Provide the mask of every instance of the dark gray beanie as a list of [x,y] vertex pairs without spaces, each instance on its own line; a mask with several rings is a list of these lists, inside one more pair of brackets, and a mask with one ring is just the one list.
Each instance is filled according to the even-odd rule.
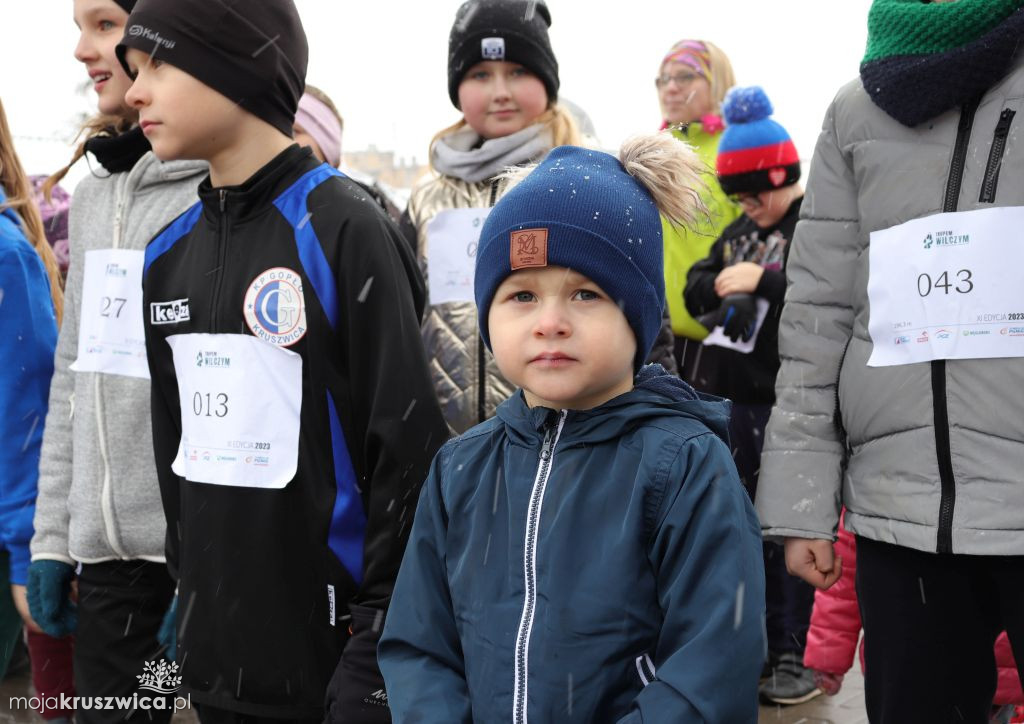
[[449,37],[448,84],[450,99],[459,108],[458,88],[468,69],[479,62],[493,60],[517,63],[530,70],[544,83],[550,103],[556,102],[559,87],[558,64],[550,44],[548,29],[551,24],[550,12],[543,0],[468,0],[459,9]]

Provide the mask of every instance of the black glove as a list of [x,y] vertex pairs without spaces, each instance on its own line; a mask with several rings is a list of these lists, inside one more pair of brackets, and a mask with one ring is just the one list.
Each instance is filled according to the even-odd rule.
[[326,713],[325,724],[339,724],[343,722],[356,724],[390,724],[391,720],[383,678],[378,667],[376,651],[384,621],[383,610],[350,604],[352,635],[345,647],[340,660],[327,689],[325,707]]
[[753,335],[756,326],[757,316],[756,296],[745,293],[727,295],[722,301],[717,324],[722,325],[724,334],[734,343],[741,338],[745,342],[749,341]]

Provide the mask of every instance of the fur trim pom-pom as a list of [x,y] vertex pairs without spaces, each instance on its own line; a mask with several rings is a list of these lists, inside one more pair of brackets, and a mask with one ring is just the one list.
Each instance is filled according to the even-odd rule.
[[774,108],[761,86],[751,86],[749,87],[734,87],[728,91],[722,104],[723,117],[728,125],[747,123],[766,119],[772,115]]
[[667,131],[630,137],[623,144],[619,153],[619,159],[625,170],[649,191],[659,211],[675,225],[693,226],[701,218],[706,219],[710,215],[701,198],[701,192],[707,188],[700,175],[708,170],[694,149]]

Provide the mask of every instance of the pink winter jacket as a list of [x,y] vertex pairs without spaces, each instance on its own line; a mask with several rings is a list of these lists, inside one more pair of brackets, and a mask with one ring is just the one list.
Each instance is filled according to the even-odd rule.
[[[836,555],[842,558],[842,576],[830,589],[816,591],[804,659],[805,667],[836,675],[843,675],[851,668],[861,629],[861,622],[855,586],[856,556],[856,538],[845,529],[841,517],[838,539],[835,545]],[[1005,633],[1000,634],[995,646],[995,655],[998,672],[998,684],[993,704],[1000,706],[1011,704],[1024,704],[1024,696],[1010,645]],[[864,670],[863,641],[860,650],[860,664]]]

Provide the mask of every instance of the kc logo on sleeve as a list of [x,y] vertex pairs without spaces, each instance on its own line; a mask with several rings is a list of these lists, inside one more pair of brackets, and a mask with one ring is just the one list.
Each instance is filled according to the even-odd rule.
[[154,302],[150,303],[150,323],[153,325],[172,324],[190,320],[189,300],[187,298],[163,302]]

